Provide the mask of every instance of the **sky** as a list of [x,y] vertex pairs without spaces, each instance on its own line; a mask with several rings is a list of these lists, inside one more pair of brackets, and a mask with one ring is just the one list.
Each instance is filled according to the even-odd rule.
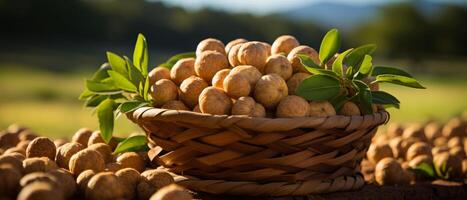
[[[208,7],[216,9],[226,10],[232,12],[248,12],[256,14],[267,14],[271,13],[284,11],[299,7],[302,5],[307,5],[315,3],[328,2],[342,3],[349,4],[379,4],[398,1],[405,1],[403,0],[160,0],[170,5],[177,6],[181,6],[187,9],[192,10],[196,10],[204,7]],[[459,2],[466,2],[466,0],[429,0],[431,1],[442,2],[440,1]]]

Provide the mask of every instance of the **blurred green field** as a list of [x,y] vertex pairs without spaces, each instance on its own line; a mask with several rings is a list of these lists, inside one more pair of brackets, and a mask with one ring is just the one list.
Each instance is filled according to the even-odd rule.
[[[0,63],[0,129],[5,129],[9,124],[16,123],[28,126],[40,134],[56,138],[69,137],[80,127],[97,128],[97,119],[89,109],[85,109],[77,98],[83,87],[83,78],[89,76],[90,72],[58,73],[40,70],[24,65]],[[429,89],[419,90],[401,87],[382,85],[382,88],[397,96],[402,103],[400,110],[390,108],[391,122],[419,122],[430,119],[445,120],[454,115],[458,114],[467,109],[467,78],[460,76],[449,76],[443,75],[442,77],[416,76]],[[121,136],[140,130],[137,126],[122,117],[116,123],[116,134]]]

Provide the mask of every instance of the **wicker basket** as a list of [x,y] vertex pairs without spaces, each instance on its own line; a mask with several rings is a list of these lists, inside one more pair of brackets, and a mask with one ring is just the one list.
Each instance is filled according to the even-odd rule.
[[364,156],[373,136],[376,132],[378,126],[388,121],[389,115],[384,109],[370,115],[360,116],[305,117],[301,118],[255,118],[244,116],[213,115],[187,111],[179,111],[145,107],[136,110],[128,117],[145,130],[149,141],[152,146],[153,161],[172,172],[177,182],[192,190],[218,194],[280,196],[314,194],[350,190],[360,188],[364,183],[363,176],[359,173],[360,163]]

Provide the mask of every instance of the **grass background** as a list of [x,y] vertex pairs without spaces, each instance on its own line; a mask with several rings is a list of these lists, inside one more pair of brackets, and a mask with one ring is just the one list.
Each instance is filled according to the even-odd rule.
[[[57,138],[68,138],[78,129],[82,127],[97,128],[97,117],[92,115],[92,111],[83,107],[82,103],[77,98],[82,90],[85,77],[89,77],[92,73],[90,66],[99,67],[95,64],[102,61],[77,54],[72,58],[59,56],[55,54],[46,53],[46,59],[42,56],[33,57],[22,54],[15,54],[13,58],[22,58],[29,62],[23,62],[13,59],[10,54],[0,54],[0,71],[0,130],[5,129],[9,124],[16,123],[27,126],[42,135]],[[465,62],[430,62],[425,64],[423,68],[415,69],[415,75],[428,90],[420,90],[384,84],[380,88],[396,96],[402,102],[400,110],[390,108],[391,122],[420,122],[431,119],[444,121],[455,115],[467,110],[467,80]],[[134,132],[142,131],[135,125],[128,121],[124,116],[116,121],[115,134],[119,136],[124,136]],[[66,60],[72,60],[72,70],[43,70],[43,65],[48,64],[47,60],[53,61],[58,65],[66,65]],[[439,65],[450,65],[440,69]],[[395,62],[396,66],[400,66],[404,64]],[[30,62],[38,59],[41,62]],[[80,61],[80,57],[88,58]]]

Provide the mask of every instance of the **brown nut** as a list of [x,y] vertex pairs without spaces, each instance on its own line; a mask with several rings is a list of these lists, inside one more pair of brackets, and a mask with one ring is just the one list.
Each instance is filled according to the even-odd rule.
[[256,103],[252,114],[251,116],[254,117],[266,117],[266,111],[263,105],[258,103]]
[[228,96],[233,98],[236,99],[243,96],[247,96],[249,95],[251,91],[251,87],[249,82],[248,79],[241,74],[239,73],[235,73],[233,74],[228,74],[225,78],[223,83],[223,87],[224,91],[228,94]]
[[17,200],[37,200],[41,199],[54,200],[64,200],[65,198],[62,191],[61,191],[49,183],[47,182],[42,182],[38,181],[40,182],[35,182],[28,185],[22,189],[18,196]]
[[170,79],[170,70],[164,67],[157,67],[155,68],[149,72],[148,77],[149,77],[149,81],[150,85],[154,85],[158,80],[165,79]]
[[162,170],[152,169],[148,170],[147,170],[142,173],[141,174],[142,178],[147,181],[152,186],[157,190],[163,187],[171,184],[174,183],[174,180],[172,176],[166,172]]
[[136,196],[136,188],[141,179],[140,173],[134,169],[130,168],[126,168],[118,171],[115,174],[123,186],[123,195],[125,199],[134,199]]
[[53,161],[48,158],[49,157],[36,157],[32,158],[28,158],[23,161],[23,165],[24,171],[23,169],[24,174],[28,174],[34,172],[46,172],[54,170],[58,168],[57,164]]
[[185,189],[175,184],[171,184],[162,188],[153,195],[151,196],[150,200],[189,200],[193,199],[193,196]]
[[17,133],[10,133],[12,132],[8,133],[0,134],[0,148],[5,149],[7,149],[16,146],[19,142],[20,141]]
[[467,123],[463,122],[461,119],[457,118],[453,118],[446,123],[442,130],[442,135],[447,138],[456,137],[456,136],[460,137],[464,137],[465,135],[465,131],[467,127]]
[[279,75],[275,74],[269,74],[261,77],[256,84],[254,92],[254,96],[255,100],[263,105],[267,108],[271,109],[275,107],[282,99],[288,95],[288,90],[287,85],[283,79]]
[[98,144],[93,144],[87,147],[87,149],[91,149],[96,151],[100,153],[105,163],[107,163],[111,162],[113,158],[112,153],[112,148],[108,145],[104,143],[96,143]]
[[350,101],[349,101],[345,103],[344,104],[340,110],[338,111],[339,115],[349,116],[360,115],[361,115],[361,113],[359,107],[354,103]]
[[459,137],[455,136],[457,137],[453,137],[448,140],[447,145],[450,148],[459,147],[463,147],[463,141],[461,140],[464,140],[460,137]]
[[320,63],[319,56],[317,52],[317,51],[310,47],[305,45],[300,45],[291,50],[287,57],[289,61],[292,65],[293,71],[294,73],[299,72],[303,72],[308,73],[308,72],[303,66],[300,60],[297,55],[299,54],[303,54],[309,56],[315,63],[319,65]]
[[67,140],[65,139],[57,139],[53,141],[56,147],[57,148],[65,144],[66,142],[67,144]]
[[431,146],[424,142],[416,142],[409,147],[406,153],[406,160],[409,161],[416,157],[416,156],[423,155],[432,156],[431,151]]
[[112,162],[111,163],[107,163],[105,167],[105,171],[110,172],[114,172],[114,173],[122,169],[123,169],[123,167],[120,163]]
[[308,102],[303,98],[298,96],[292,95],[283,98],[278,105],[276,109],[276,117],[281,118],[282,118],[305,117],[309,115],[310,110],[310,106]]
[[80,143],[75,142],[71,142],[63,145],[57,149],[57,153],[55,159],[58,166],[62,168],[68,169],[69,163],[70,158],[76,153],[84,149],[85,147]]
[[436,122],[431,122],[427,124],[426,124],[424,128],[425,137],[426,137],[428,141],[432,142],[435,139],[442,136],[441,128],[442,128],[440,124]]
[[74,174],[76,176],[80,174],[82,172],[89,169],[95,171],[95,172],[99,172],[103,171],[105,167],[105,163],[103,159],[101,154],[95,150],[89,149],[85,149],[78,152],[71,157],[69,163],[69,168],[70,172]]
[[[106,143],[103,139],[100,131],[94,131],[89,138],[87,146],[91,146],[93,144],[102,143]],[[118,144],[118,142],[113,138],[109,141],[108,145],[110,145],[113,151],[115,149]]]
[[76,180],[77,186],[78,184],[79,191],[85,191],[88,183],[91,178],[96,174],[93,170],[86,170],[82,172],[77,176]]
[[38,137],[36,138],[30,142],[26,150],[26,156],[27,158],[38,157],[47,157],[52,160],[54,160],[56,152],[56,147],[54,143],[49,139],[45,137]]
[[296,91],[299,85],[302,81],[310,76],[310,74],[306,73],[295,73],[287,80],[287,84],[288,90],[289,95],[296,95]]
[[125,152],[116,158],[117,163],[121,164],[122,168],[132,168],[140,172],[142,172],[145,168],[145,164],[146,164],[144,160],[138,153],[132,152]]
[[164,104],[161,108],[171,110],[190,110],[182,101],[176,100],[171,100]]
[[288,55],[292,49],[299,46],[299,42],[298,41],[295,37],[288,35],[281,35],[283,36],[279,36],[273,43],[271,49],[271,53],[272,55],[279,54],[284,53],[282,54]]
[[8,155],[1,155],[0,158],[0,165],[7,165],[5,164],[11,165],[20,172],[24,171],[23,170],[23,160],[22,160],[17,157],[10,154]]
[[250,84],[251,88],[254,88],[257,82],[261,77],[262,75],[260,71],[258,71],[258,69],[250,65],[241,65],[232,69],[230,73],[228,74],[240,74],[247,79]]
[[194,70],[195,59],[193,58],[185,58],[177,61],[170,71],[170,77],[173,82],[178,85],[184,80],[190,77],[191,76],[196,75],[195,68]]
[[150,184],[148,180],[144,179],[143,179],[138,183],[137,188],[137,199],[148,200],[157,190],[155,187]]
[[197,45],[196,54],[197,57],[201,56],[202,53],[206,51],[213,51],[226,55],[225,47],[223,43],[219,40],[212,38],[208,38],[203,40]]
[[232,104],[231,100],[224,91],[215,87],[211,86],[206,88],[202,91],[202,92],[199,97],[199,107],[202,113],[207,113],[215,115],[226,115],[230,114],[230,111],[232,107]]
[[462,177],[462,162],[461,158],[458,157],[450,154],[446,152],[438,154],[434,156],[433,160],[436,172],[437,173],[439,177],[445,177],[449,179],[454,178],[458,178]]
[[37,137],[38,137],[35,133],[27,129],[25,130],[21,130],[23,131],[19,132],[18,136],[21,142],[22,141],[31,141]]
[[6,197],[7,200],[8,198],[9,197],[14,198],[14,195],[16,195],[18,191],[19,187],[19,183],[21,178],[21,172],[17,169],[11,165],[7,164],[0,164],[0,193],[2,197]]
[[404,131],[402,135],[403,138],[407,138],[412,137],[417,138],[421,141],[427,141],[427,139],[426,139],[423,126],[420,124],[415,123],[408,126]]
[[270,53],[267,48],[263,43],[252,41],[254,42],[249,42],[243,43],[238,51],[237,56],[238,61],[243,65],[250,65],[256,67],[260,72],[264,72],[264,67],[266,63],[266,59],[267,59]]
[[58,169],[56,170],[50,171],[49,174],[57,179],[60,184],[60,186],[59,186],[64,192],[65,197],[69,198],[70,197],[75,193],[77,189],[77,185],[73,176],[70,172],[64,169]]
[[225,69],[218,71],[214,76],[212,80],[212,86],[216,87],[220,89],[223,89],[223,85],[225,77],[230,73],[231,69]]
[[268,58],[266,62],[264,71],[266,75],[267,74],[275,73],[279,75],[285,80],[289,79],[292,75],[293,70],[291,64],[285,56],[281,55],[273,55],[269,57]]
[[198,100],[199,96],[203,90],[204,88],[208,87],[208,83],[202,79],[198,77],[194,76],[192,76],[183,81],[180,86],[180,100],[184,102],[188,107],[192,108],[198,104]]
[[228,55],[233,46],[247,42],[247,40],[242,38],[238,38],[238,39],[233,40],[226,44],[225,47],[225,51]]
[[327,101],[312,101],[309,103],[310,107],[309,116],[318,117],[327,117],[336,115],[336,112],[332,104]]
[[428,155],[419,155],[410,160],[408,164],[410,168],[415,168],[419,166],[423,163],[425,163],[431,166],[433,165],[433,157]]
[[74,134],[72,138],[72,142],[76,142],[81,144],[84,146],[82,147],[87,147],[89,139],[93,132],[93,131],[87,128],[81,128]]
[[86,199],[93,200],[112,200],[122,198],[124,197],[123,186],[118,179],[113,173],[109,172],[100,172],[92,177],[89,181],[87,185],[85,193]]
[[21,178],[20,183],[21,187],[24,187],[35,182],[46,182],[50,184],[54,187],[58,189],[62,189],[60,188],[59,188],[61,183],[59,181],[57,178],[47,173],[41,172],[34,172],[26,175]]
[[232,112],[231,110],[232,115],[246,115],[251,116],[255,108],[256,103],[254,99],[251,97],[245,96],[247,97],[241,97],[237,100],[235,102],[232,107]]
[[460,147],[461,146],[458,146],[451,148],[449,151],[450,154],[454,156],[456,156],[462,159],[465,159],[466,157],[465,153],[464,148]]
[[218,52],[212,51],[204,51],[196,58],[194,66],[196,74],[201,78],[208,82],[210,82],[214,76],[217,72],[223,69],[228,68],[228,61],[226,56]]
[[18,147],[13,147],[8,149],[3,153],[6,155],[13,153],[18,153],[24,155],[26,155],[26,151],[22,148]]
[[240,61],[238,59],[238,52],[243,43],[239,44],[234,45],[228,53],[228,61],[231,66],[234,67],[241,65]]
[[402,136],[404,129],[403,125],[399,123],[390,123],[388,126],[386,133],[390,138],[392,138]]
[[150,90],[150,94],[154,102],[154,106],[159,107],[172,100],[176,100],[178,97],[178,89],[177,85],[170,80],[168,79],[160,79],[162,80],[158,80],[155,84],[151,86]]
[[404,180],[403,181],[404,172],[399,162],[393,158],[388,157],[379,161],[375,168],[375,178],[376,182],[380,185],[393,185],[402,183]]
[[367,158],[371,163],[376,164],[381,160],[388,157],[393,157],[392,149],[391,148],[388,144],[378,144],[372,143],[369,148],[367,152]]

